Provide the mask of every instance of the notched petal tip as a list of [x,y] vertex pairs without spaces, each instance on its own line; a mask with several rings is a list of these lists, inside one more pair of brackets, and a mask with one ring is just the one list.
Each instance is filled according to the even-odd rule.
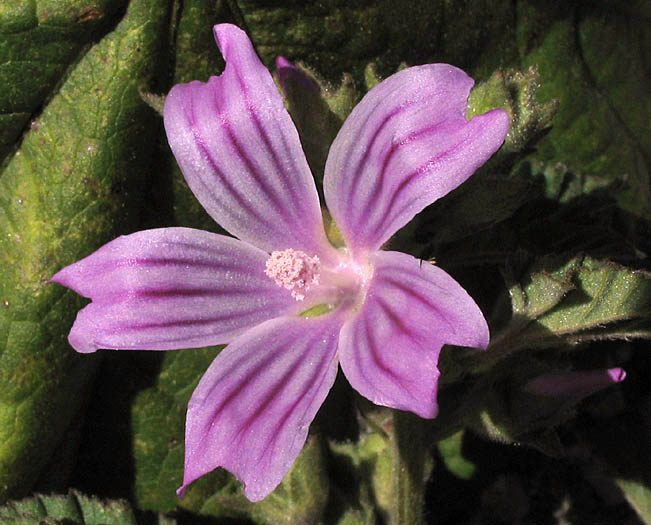
[[409,411],[415,414],[424,419],[434,419],[438,416],[439,412],[439,406],[436,397],[428,403],[426,403],[421,400],[418,405],[409,406],[404,408],[400,408],[400,410]]
[[377,249],[424,208],[460,185],[497,151],[505,140],[509,125],[509,116],[502,110],[493,110],[466,120],[469,93],[474,83],[462,70],[447,64],[430,64],[406,69],[388,78],[370,90],[347,118],[334,141],[327,159],[324,178],[324,191],[329,210],[340,228],[348,246],[354,251]]
[[469,120],[469,122],[477,120],[482,122],[483,126],[490,129],[491,134],[486,134],[484,140],[489,141],[496,152],[499,149],[507,137],[511,124],[509,112],[501,108],[497,108],[481,114],[476,115]]
[[398,252],[378,251],[369,256],[375,270],[364,304],[357,314],[344,325],[340,334],[339,353],[342,370],[352,386],[361,394],[377,404],[410,411],[424,418],[434,418],[438,415],[437,396],[439,375],[438,358],[443,344],[468,347],[487,347],[489,340],[489,329],[481,310],[463,288],[440,268],[429,264],[422,264],[412,256]]
[[201,204],[217,223],[234,236],[268,252],[275,249],[293,247],[319,255],[328,250],[316,188],[296,130],[272,76],[258,57],[245,31],[231,24],[221,24],[214,27],[215,39],[226,64],[221,75],[211,77],[206,83],[194,82],[174,86],[167,97],[164,110],[164,124],[170,147],[190,188]]
[[[246,498],[253,503],[261,501],[271,494],[280,482],[268,483],[255,483],[247,484],[246,481],[236,474],[232,473],[233,475],[242,486],[242,490]],[[179,499],[183,499],[184,498],[189,487],[204,474],[194,474],[186,473],[183,484],[175,490],[176,494]]]
[[244,486],[244,494],[251,501],[260,501],[273,491],[290,469],[307,439],[308,427],[335,380],[337,370],[336,349],[341,321],[336,317],[325,316],[319,319],[283,317],[266,322],[250,330],[234,341],[219,354],[201,379],[188,405],[186,425],[184,486],[218,467],[228,469]]
[[50,283],[55,283],[70,289],[82,296],[87,297],[89,296],[83,293],[82,289],[83,287],[79,279],[80,275],[79,265],[83,260],[82,260],[67,266],[55,273],[49,280]]
[[76,352],[87,354],[95,352],[104,346],[97,344],[97,332],[101,331],[104,320],[99,316],[94,313],[95,305],[91,303],[79,311],[68,336],[68,342]]
[[52,277],[53,281],[68,287],[93,301],[78,313],[70,333],[69,343],[79,352],[88,353],[100,349],[132,349],[167,350],[225,344],[247,329],[278,315],[298,313],[300,309],[295,300],[266,276],[264,270],[268,254],[236,239],[188,228],[164,228],[139,232],[113,240],[89,256],[65,268]]
[[227,54],[229,42],[235,39],[244,39],[247,45],[249,43],[249,39],[245,31],[233,24],[225,23],[220,24],[213,25],[213,34],[216,42],[222,54]]
[[72,348],[79,353],[89,354],[94,353],[100,348],[84,336],[76,332],[73,325],[73,328],[70,333],[68,337],[68,341]]

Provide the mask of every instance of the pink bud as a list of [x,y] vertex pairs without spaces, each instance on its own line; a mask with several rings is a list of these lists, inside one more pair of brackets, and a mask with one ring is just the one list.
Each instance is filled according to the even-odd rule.
[[540,375],[526,383],[523,388],[525,391],[536,395],[550,397],[575,397],[579,399],[590,395],[609,386],[620,382],[624,380],[626,376],[626,372],[621,368],[563,373],[553,373]]
[[321,90],[320,89],[316,82],[306,74],[306,73],[282,56],[278,56],[276,59],[276,70],[282,90],[286,92],[286,83],[288,79],[290,79],[299,84],[303,89],[317,93]]

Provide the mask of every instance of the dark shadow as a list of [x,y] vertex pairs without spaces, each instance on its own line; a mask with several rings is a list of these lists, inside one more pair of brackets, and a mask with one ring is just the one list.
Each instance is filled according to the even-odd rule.
[[[358,441],[360,436],[359,413],[356,401],[358,397],[339,368],[334,385],[319,411],[310,429],[321,433],[325,441],[330,441],[344,443],[348,442],[353,443]],[[357,505],[360,500],[360,476],[364,476],[361,471],[372,469],[372,465],[362,465],[356,467],[349,456],[337,454],[330,448],[326,446],[328,475],[330,482],[329,496],[324,517],[324,523],[337,523],[345,511],[352,506]]]
[[453,240],[441,242],[438,238],[435,224],[428,229],[423,225],[430,224],[429,219],[434,219],[435,210],[426,210],[422,221],[423,227],[416,232],[421,241],[428,238],[424,258],[434,256],[443,264],[447,261],[454,266],[464,266],[481,263],[483,253],[488,263],[503,264],[516,250],[537,257],[553,254],[560,255],[583,253],[599,259],[606,259],[640,269],[649,267],[648,255],[651,250],[651,229],[648,222],[621,208],[615,197],[621,188],[616,182],[582,194],[580,187],[587,182],[579,176],[569,173],[564,176],[556,199],[546,195],[545,182],[542,176],[523,173],[517,177],[530,177],[529,182],[532,188],[527,199],[505,220]]
[[81,432],[81,439],[76,467],[72,474],[69,486],[73,487],[83,493],[95,495],[105,498],[120,498],[133,501],[135,470],[132,446],[133,436],[131,425],[131,408],[134,400],[138,393],[154,385],[161,366],[163,356],[163,352],[125,351],[103,351],[104,357],[97,373],[86,414],[85,424]]
[[[555,459],[527,447],[501,444],[488,441],[468,431],[464,437],[462,451],[464,458],[476,467],[471,479],[461,479],[447,469],[440,455],[436,456],[436,468],[428,484],[426,496],[428,525],[455,525],[461,523],[502,524],[534,523],[538,525],[556,525],[563,516],[568,523],[588,523],[602,525],[609,525],[613,523],[638,523],[634,513],[625,502],[617,498],[607,501],[590,480],[586,479],[581,462],[571,458]],[[568,428],[566,434],[570,435],[574,431]]]

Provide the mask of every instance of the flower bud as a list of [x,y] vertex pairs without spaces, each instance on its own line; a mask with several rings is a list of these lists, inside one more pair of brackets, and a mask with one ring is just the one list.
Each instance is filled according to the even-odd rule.
[[572,398],[578,401],[609,386],[624,381],[627,372],[620,368],[602,370],[584,371],[565,373],[552,373],[540,375],[526,383],[523,388],[527,392],[538,396]]

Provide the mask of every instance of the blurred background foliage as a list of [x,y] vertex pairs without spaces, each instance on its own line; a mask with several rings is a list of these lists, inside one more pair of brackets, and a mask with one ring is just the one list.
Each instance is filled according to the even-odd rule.
[[[651,336],[651,293],[647,274],[651,209],[649,122],[651,118],[649,60],[651,7],[644,1],[329,0],[5,0],[0,6],[0,407],[0,505],[0,522],[95,523],[376,523],[389,519],[393,450],[386,412],[366,404],[340,379],[314,424],[312,435],[292,472],[274,494],[258,505],[246,501],[233,477],[219,470],[195,483],[182,501],[174,493],[182,478],[184,409],[196,383],[219,348],[167,352],[105,352],[79,357],[65,341],[81,298],[47,281],[54,273],[119,235],[147,228],[178,225],[221,231],[200,207],[185,184],[167,145],[160,117],[150,106],[175,83],[206,79],[224,67],[210,31],[214,23],[235,22],[249,33],[263,61],[272,69],[277,54],[300,63],[323,90],[317,98],[288,83],[287,104],[296,123],[317,181],[322,175],[327,148],[342,120],[369,87],[404,66],[443,61],[465,69],[478,83],[469,100],[469,117],[497,106],[509,110],[513,122],[505,147],[469,181],[421,214],[392,240],[392,246],[441,265],[467,288],[489,318],[494,339],[490,351],[480,355],[451,347],[442,353],[441,417],[424,428],[425,447],[432,452],[427,462],[426,519],[432,523],[651,523],[651,484],[648,451],[651,440],[651,364],[646,340]],[[629,373],[625,382],[577,404],[549,407],[551,416],[531,420],[533,405],[520,390],[525,378],[552,370],[593,369],[622,365]]]

